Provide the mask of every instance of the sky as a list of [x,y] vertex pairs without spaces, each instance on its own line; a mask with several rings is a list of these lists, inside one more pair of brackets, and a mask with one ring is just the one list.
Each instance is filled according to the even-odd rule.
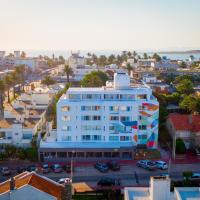
[[200,49],[200,0],[0,0],[0,50],[8,50],[12,49],[27,50],[86,50],[171,50],[194,49]]

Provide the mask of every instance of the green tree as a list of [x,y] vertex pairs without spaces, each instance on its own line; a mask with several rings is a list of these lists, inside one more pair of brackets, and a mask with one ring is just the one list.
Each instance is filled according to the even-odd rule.
[[22,50],[21,56],[22,58],[26,58],[26,53],[23,51]]
[[53,78],[48,75],[46,76],[45,77],[41,82],[43,85],[49,86],[55,84],[56,82]]
[[37,148],[33,147],[29,147],[31,148],[27,148],[26,151],[26,157],[31,161],[37,161],[38,159],[38,152]]
[[136,55],[137,57],[137,52],[135,51],[133,51],[132,56],[133,54],[134,62],[135,64],[137,62]]
[[185,154],[186,152],[186,148],[184,143],[182,139],[178,138],[176,141],[176,153],[179,154]]
[[81,82],[81,85],[84,87],[99,87],[104,86],[106,82],[108,79],[107,75],[104,72],[100,71],[94,71],[89,74],[85,75],[85,76]]
[[69,67],[69,65],[65,65],[64,68],[64,73],[65,73],[67,77],[67,81],[69,84],[69,77],[73,75],[73,71],[72,68]]
[[156,53],[154,53],[152,57],[154,59],[158,62],[161,61],[161,57]]
[[100,55],[100,57],[98,59],[98,65],[101,66],[105,66],[107,63],[107,57],[104,55]]
[[176,88],[179,93],[182,94],[187,94],[187,95],[192,93],[193,91],[193,85],[192,81],[191,81],[187,79],[184,79],[180,81]]
[[60,55],[58,59],[59,59],[59,64],[64,64],[65,62],[65,61],[64,57]]
[[111,54],[108,58],[108,64],[113,64],[115,62],[115,58],[116,59],[114,54]]
[[148,59],[148,57],[147,53],[144,53],[143,56],[144,59]]
[[131,65],[129,64],[131,63],[127,63],[126,68],[128,72],[129,77],[131,73],[132,68],[133,69]]
[[181,101],[179,105],[180,107],[181,108],[187,111],[187,112],[191,112],[193,113],[197,111],[199,111],[199,103],[200,105],[198,98],[192,95],[185,95],[183,100]]
[[4,77],[6,92],[7,90],[7,100],[9,104],[10,102],[10,90],[12,86],[13,83],[12,78],[10,74],[8,74]]
[[187,64],[183,61],[182,61],[179,66],[181,68],[187,68]]
[[22,87],[23,92],[24,91],[25,79],[26,68],[25,65],[18,65],[15,69],[15,71],[18,76],[19,85],[20,83]]
[[5,88],[6,90],[5,84],[3,80],[0,80],[0,117],[1,119],[4,115],[4,108],[3,101],[4,103],[4,98]]

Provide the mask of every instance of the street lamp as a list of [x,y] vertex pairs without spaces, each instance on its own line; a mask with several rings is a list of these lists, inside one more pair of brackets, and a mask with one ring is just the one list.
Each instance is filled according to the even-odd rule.
[[71,164],[71,175],[70,179],[71,177],[71,181],[72,183],[73,175],[73,158],[75,151],[76,150],[72,150]]

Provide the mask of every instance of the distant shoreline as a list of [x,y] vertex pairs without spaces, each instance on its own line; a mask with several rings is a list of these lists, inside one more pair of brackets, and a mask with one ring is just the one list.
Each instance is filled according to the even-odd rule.
[[192,50],[188,51],[166,51],[156,52],[159,54],[200,54],[200,50]]

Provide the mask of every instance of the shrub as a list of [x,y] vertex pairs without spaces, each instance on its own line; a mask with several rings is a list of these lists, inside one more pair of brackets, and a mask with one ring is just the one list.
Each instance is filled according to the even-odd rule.
[[185,154],[186,152],[186,148],[184,143],[182,139],[181,140],[180,138],[176,140],[176,153],[179,154]]

